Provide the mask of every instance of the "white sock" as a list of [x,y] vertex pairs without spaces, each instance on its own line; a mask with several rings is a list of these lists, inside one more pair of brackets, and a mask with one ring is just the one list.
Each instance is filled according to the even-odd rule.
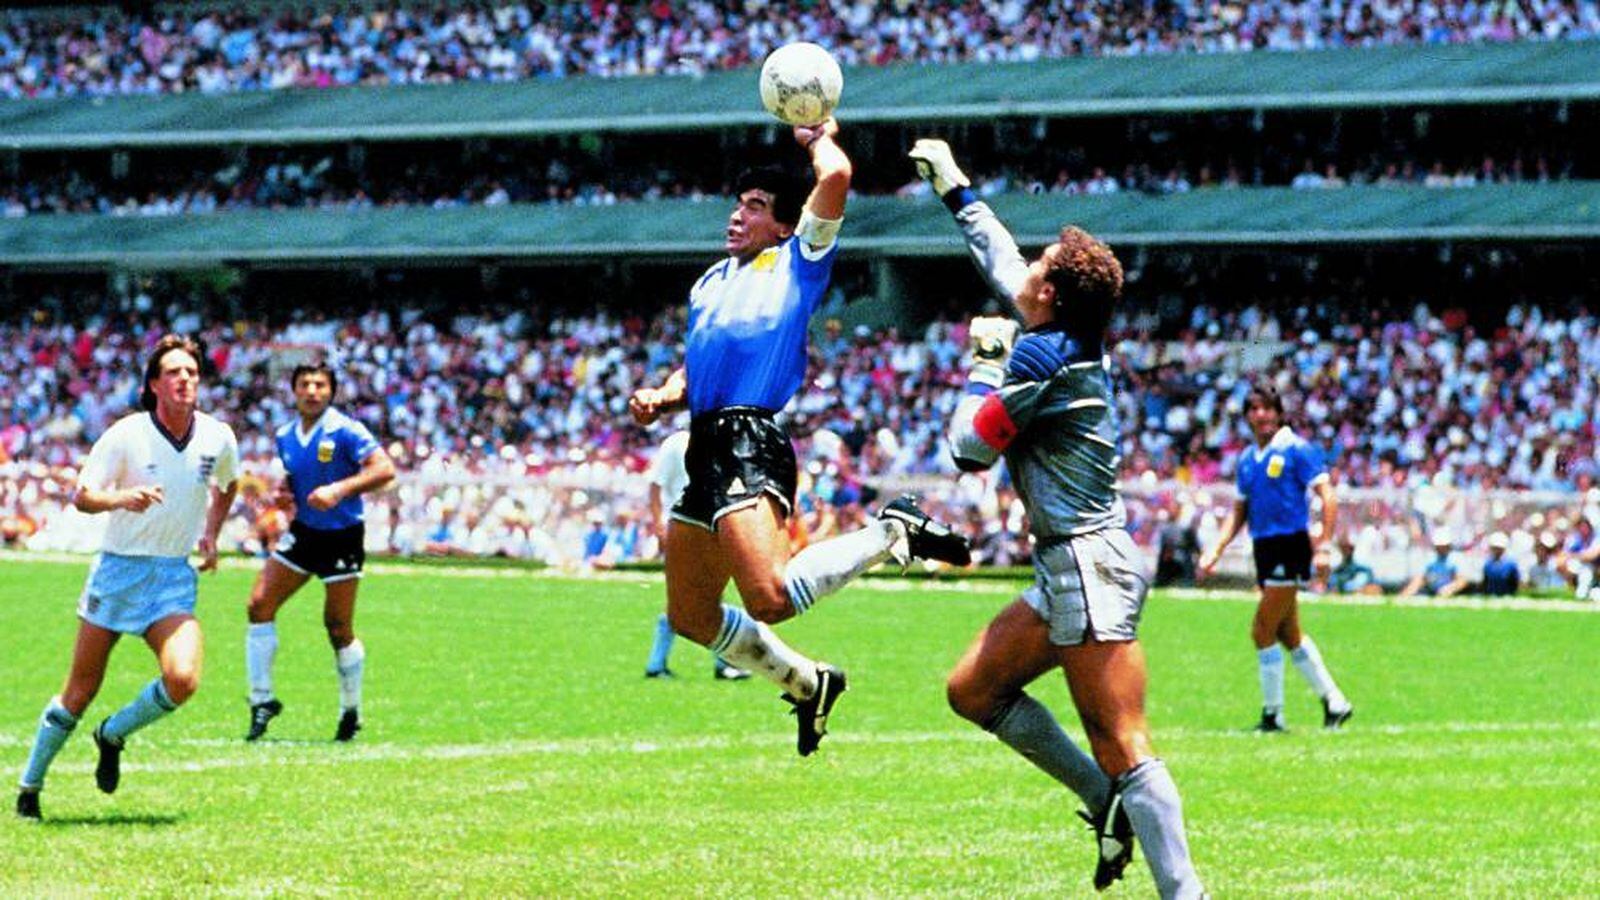
[[1271,712],[1281,712],[1284,700],[1284,664],[1282,652],[1278,644],[1258,650],[1259,677],[1262,692],[1264,709]]
[[1309,635],[1303,635],[1301,645],[1290,652],[1290,657],[1297,669],[1321,699],[1325,699],[1331,712],[1338,713],[1349,710],[1350,704],[1337,686],[1325,665],[1317,646]]
[[785,568],[784,579],[789,598],[797,613],[805,613],[820,598],[837,590],[869,568],[892,557],[891,549],[903,532],[903,525],[897,522],[876,520],[861,529],[810,545],[794,556]]
[[780,685],[793,697],[803,699],[811,697],[817,690],[816,663],[783,643],[765,624],[757,622],[741,608],[723,605],[723,625],[716,638],[709,646],[712,652],[736,666],[755,672]]
[[338,675],[341,710],[359,709],[361,701],[361,686],[364,664],[364,645],[357,639],[336,652],[336,664]]
[[275,622],[251,623],[247,630],[246,653],[247,669],[250,692],[249,698],[252,705],[268,702],[274,698],[272,670],[278,645]]

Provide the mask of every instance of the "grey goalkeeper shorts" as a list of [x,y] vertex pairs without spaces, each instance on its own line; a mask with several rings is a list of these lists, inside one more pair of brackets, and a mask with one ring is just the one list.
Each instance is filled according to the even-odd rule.
[[1034,556],[1036,581],[1022,593],[1022,599],[1047,623],[1052,644],[1071,647],[1089,641],[1134,641],[1149,585],[1130,534],[1122,528],[1111,528],[1069,538],[1045,539],[1036,546]]

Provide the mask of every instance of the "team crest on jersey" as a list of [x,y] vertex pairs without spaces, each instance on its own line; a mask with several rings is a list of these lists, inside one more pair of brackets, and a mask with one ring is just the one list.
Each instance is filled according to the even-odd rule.
[[1268,478],[1277,478],[1282,475],[1285,467],[1285,460],[1283,456],[1274,454],[1269,458],[1266,469]]
[[200,455],[199,478],[201,482],[207,481],[211,476],[215,468],[218,456],[214,454],[210,455]]
[[753,272],[769,272],[774,270],[779,256],[779,248],[773,247],[762,251],[751,264]]
[[319,463],[326,464],[332,462],[334,456],[335,444],[333,440],[325,438],[318,443],[317,448],[317,459]]

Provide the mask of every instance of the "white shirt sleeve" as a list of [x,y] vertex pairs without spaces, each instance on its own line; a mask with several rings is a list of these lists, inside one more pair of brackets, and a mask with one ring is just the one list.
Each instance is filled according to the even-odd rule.
[[239,454],[236,436],[230,427],[222,424],[223,445],[213,475],[214,484],[220,489],[226,490],[237,478],[239,467]]
[[120,427],[120,421],[106,431],[93,445],[78,477],[78,488],[100,491],[114,489],[124,468],[125,452],[125,439],[128,429]]

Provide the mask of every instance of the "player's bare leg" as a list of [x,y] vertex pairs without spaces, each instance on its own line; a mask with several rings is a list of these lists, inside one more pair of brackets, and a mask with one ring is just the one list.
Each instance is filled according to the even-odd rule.
[[258,576],[249,597],[246,645],[246,659],[249,682],[250,725],[246,737],[247,742],[257,740],[265,735],[269,721],[282,712],[282,704],[275,696],[273,686],[273,667],[278,645],[275,618],[279,610],[310,578],[308,573],[298,571],[269,556]]
[[39,798],[49,766],[100,689],[111,653],[121,634],[80,620],[69,673],[60,694],[48,702],[41,716],[36,736],[19,782],[19,793],[16,806],[17,815],[26,819],[41,818]]
[[1298,620],[1296,615],[1297,589],[1294,585],[1268,585],[1260,588],[1260,596],[1251,627],[1251,636],[1257,651],[1259,680],[1263,699],[1262,716],[1256,730],[1263,732],[1282,732],[1286,726],[1283,710],[1284,700],[1284,654],[1278,643],[1285,622],[1293,617],[1294,647],[1299,645]]
[[[1111,790],[1111,780],[1094,759],[1068,737],[1048,708],[1024,691],[1027,685],[1059,664],[1059,648],[1050,642],[1048,624],[1029,606],[1018,599],[1001,611],[974,639],[947,679],[947,701],[957,714],[992,733],[1006,745],[1074,793],[1087,809],[1080,815],[1100,830]],[[1120,820],[1124,843],[1107,856],[1100,847],[1095,876],[1096,889],[1103,889],[1119,877],[1131,854],[1132,844],[1125,817]]]
[[365,652],[362,642],[354,635],[353,622],[357,590],[360,581],[359,577],[348,577],[325,582],[324,625],[330,643],[334,650],[339,687],[341,713],[335,736],[336,741],[345,742],[351,740],[361,728],[360,707]]
[[1106,815],[1099,822],[1101,841],[1118,843],[1112,824],[1123,811],[1140,844],[1162,898],[1195,898],[1205,893],[1190,859],[1179,795],[1165,764],[1154,754],[1145,713],[1146,668],[1142,648],[1137,641],[1091,642],[1061,649],[1060,656],[1070,689],[1095,756],[1102,769],[1112,778],[1113,788]]
[[1277,641],[1288,650],[1290,659],[1307,683],[1318,696],[1323,706],[1325,728],[1337,730],[1353,717],[1353,707],[1339,688],[1325,664],[1318,646],[1309,634],[1305,634],[1300,627],[1297,596],[1293,588],[1289,588],[1290,598],[1278,623],[1275,634]]
[[203,661],[203,634],[199,622],[191,615],[185,613],[166,617],[151,625],[144,635],[145,641],[156,655],[162,675],[147,685],[133,700],[100,724],[93,736],[99,755],[95,775],[97,786],[105,793],[114,793],[120,782],[120,759],[126,739],[137,731],[168,715],[193,696],[199,686]]
[[[818,664],[787,646],[762,619],[770,617],[775,621],[793,613],[778,613],[773,591],[782,591],[781,569],[772,562],[788,558],[787,536],[779,526],[776,502],[764,497],[757,504],[721,517],[716,534],[676,520],[669,525],[666,555],[669,619],[678,633],[705,646],[734,665],[755,672],[781,686],[800,717],[799,751],[805,756],[814,750],[826,726],[826,717],[843,686],[842,674]],[[721,604],[722,591],[733,573],[747,610]],[[826,680],[828,690],[819,689]]]

